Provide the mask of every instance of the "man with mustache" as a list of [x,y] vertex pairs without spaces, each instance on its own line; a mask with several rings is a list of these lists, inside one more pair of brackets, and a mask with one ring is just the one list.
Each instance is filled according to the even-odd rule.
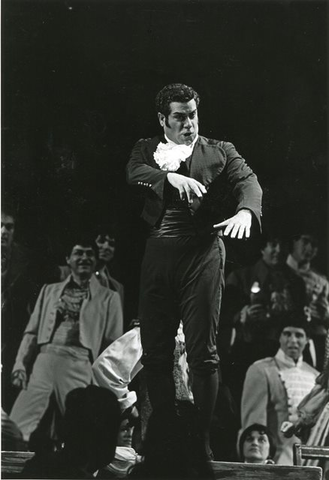
[[[94,242],[84,238],[77,238],[70,245],[66,259],[72,274],[63,282],[47,285],[42,288],[29,322],[25,330],[17,355],[12,375],[12,381],[15,386],[22,389],[12,409],[10,417],[20,429],[26,442],[38,426],[49,405],[50,398],[54,396],[60,412],[64,414],[65,399],[68,392],[75,388],[84,387],[92,383],[92,373],[91,364],[106,347],[123,333],[122,305],[119,294],[101,285],[93,274],[95,268],[97,247]],[[32,361],[36,354],[36,358],[31,373]]]
[[[192,378],[192,386],[195,402],[199,410],[204,435],[206,456],[212,457],[209,442],[209,429],[218,389],[218,367],[219,359],[216,347],[216,338],[224,279],[225,248],[219,230],[226,236],[240,239],[249,237],[253,216],[259,223],[262,192],[255,175],[231,143],[211,139],[198,135],[198,116],[199,94],[192,88],[183,84],[172,84],[164,87],[156,97],[157,116],[164,134],[150,139],[142,139],[134,146],[127,168],[127,179],[129,184],[144,187],[146,199],[142,216],[149,225],[150,231],[142,266],[139,311],[144,366],[150,400],[154,410],[175,404],[175,388],[172,375],[173,363],[174,340],[180,320],[182,320],[186,341],[188,362]],[[236,204],[235,214],[221,222],[218,212],[227,201],[222,194],[228,186]]]
[[[115,278],[111,275],[111,264],[115,253],[116,243],[115,236],[111,227],[107,225],[100,225],[96,231],[95,240],[98,250],[98,254],[97,261],[94,273],[101,285],[119,293],[123,308],[124,304],[124,286]],[[64,280],[70,275],[70,268],[66,265],[64,266],[59,266],[59,280]]]

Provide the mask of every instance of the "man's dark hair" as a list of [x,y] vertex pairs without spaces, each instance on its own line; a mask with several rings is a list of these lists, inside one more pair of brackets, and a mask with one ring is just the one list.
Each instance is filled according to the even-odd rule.
[[300,239],[302,237],[308,237],[311,243],[314,247],[318,247],[318,240],[316,236],[311,232],[303,232],[305,233],[300,233],[296,234],[289,239],[289,242],[288,247],[289,253],[292,253],[294,248],[294,243]]
[[76,234],[78,235],[73,235],[67,240],[66,245],[65,252],[65,256],[68,257],[70,256],[74,247],[74,246],[79,245],[86,248],[87,247],[91,247],[94,251],[97,258],[98,256],[98,248],[96,242],[95,244],[95,239],[92,235],[88,234],[89,235],[83,234]]
[[111,238],[116,238],[117,226],[117,225],[113,223],[101,222],[100,222],[95,225],[93,230],[95,238],[99,235],[107,235]]
[[278,244],[282,245],[283,243],[283,241],[277,234],[269,232],[263,231],[260,237],[259,244],[260,242],[260,250],[263,250],[267,245],[269,243],[276,245]]
[[252,433],[250,432],[256,431],[261,434],[266,434],[268,438],[270,446],[269,452],[269,456],[272,460],[276,452],[276,446],[275,441],[272,435],[266,426],[259,424],[255,423],[246,428],[242,433],[239,442],[239,454],[242,461],[244,461],[243,449],[244,443],[249,435]]
[[171,111],[170,102],[177,102],[186,103],[194,99],[198,108],[200,100],[199,94],[191,87],[184,84],[178,83],[174,83],[166,86],[157,94],[155,102],[156,106],[156,111],[162,113],[167,118]]
[[17,213],[16,209],[13,204],[7,201],[3,202],[1,202],[1,212],[6,215],[9,216],[13,217],[14,221],[15,219],[16,221]]

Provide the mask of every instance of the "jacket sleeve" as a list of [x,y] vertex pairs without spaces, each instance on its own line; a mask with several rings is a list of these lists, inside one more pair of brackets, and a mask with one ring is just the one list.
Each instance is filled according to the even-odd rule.
[[316,384],[308,395],[306,395],[299,405],[297,410],[299,418],[299,428],[314,426],[318,418],[323,409],[329,400],[329,394],[327,390],[323,388],[320,384]]
[[142,368],[141,360],[142,350],[139,327],[136,327],[123,335],[106,348],[103,352],[95,361],[92,367],[95,383],[99,386],[110,389],[118,398],[121,409],[123,410],[133,405],[137,399],[136,393],[128,390],[128,386],[132,380]]
[[17,370],[27,370],[30,361],[33,357],[37,349],[37,339],[41,316],[42,314],[42,309],[47,285],[44,285],[39,295],[32,314],[23,335],[23,337],[18,351],[13,369],[13,372]]
[[237,211],[245,208],[251,210],[260,224],[262,195],[262,190],[257,179],[257,177],[241,156],[236,150],[233,144],[228,142],[224,142],[224,149],[226,154],[228,179],[233,187],[233,194],[237,201],[238,202]]
[[268,385],[266,373],[263,366],[256,364],[250,366],[247,372],[244,384],[241,405],[241,424],[243,430],[254,423],[262,424],[262,425],[267,426],[268,389]]
[[133,185],[138,185],[146,188],[154,193],[162,200],[164,193],[164,188],[167,176],[167,172],[163,171],[156,167],[155,162],[147,158],[147,152],[148,144],[147,140],[140,139],[133,148],[129,161],[126,167],[126,176],[128,184]]
[[107,304],[107,321],[103,338],[101,350],[102,351],[123,334],[123,315],[122,304],[120,296],[118,292],[111,291],[112,294]]

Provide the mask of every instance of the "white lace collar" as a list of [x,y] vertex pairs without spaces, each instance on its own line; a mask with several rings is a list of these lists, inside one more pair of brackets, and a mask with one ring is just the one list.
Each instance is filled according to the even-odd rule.
[[185,162],[187,158],[191,156],[196,142],[198,138],[198,134],[190,145],[181,144],[177,144],[172,141],[165,135],[166,143],[159,142],[156,150],[153,155],[155,161],[159,166],[161,170],[174,172],[178,170],[180,166],[181,162]]

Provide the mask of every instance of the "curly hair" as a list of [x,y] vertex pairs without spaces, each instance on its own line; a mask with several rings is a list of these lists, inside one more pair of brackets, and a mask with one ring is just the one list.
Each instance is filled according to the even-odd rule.
[[167,118],[170,113],[171,109],[170,104],[172,102],[177,102],[186,103],[194,99],[198,108],[199,102],[200,104],[200,99],[199,95],[193,88],[181,83],[174,83],[165,86],[157,95],[155,100],[156,110],[161,113]]

